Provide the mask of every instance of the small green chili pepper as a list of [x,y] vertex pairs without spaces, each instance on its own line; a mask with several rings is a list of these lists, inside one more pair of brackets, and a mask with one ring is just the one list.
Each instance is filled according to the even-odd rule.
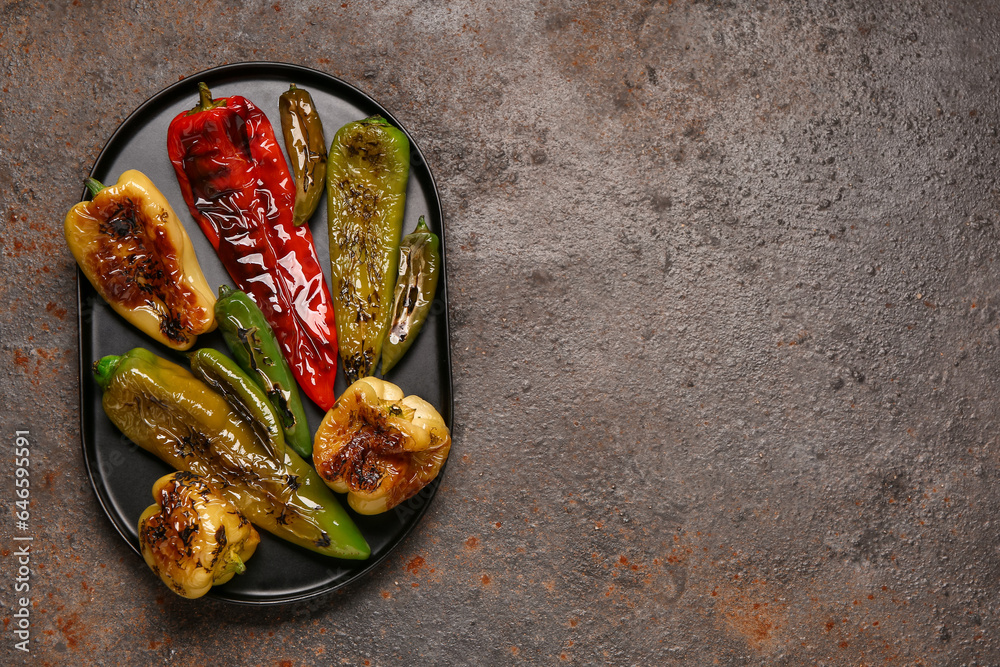
[[435,294],[439,276],[441,259],[439,238],[429,230],[422,215],[414,231],[403,238],[400,244],[400,255],[398,275],[395,287],[392,317],[388,335],[382,349],[382,369],[383,375],[390,371],[413,343],[429,313]]
[[[219,353],[200,351],[193,355],[194,369],[212,384],[222,389],[222,394],[184,368],[139,347],[121,356],[105,356],[94,364],[94,377],[103,391],[102,406],[107,416],[130,440],[177,469],[204,476],[254,524],[282,538],[325,555],[351,559],[366,559],[371,549],[352,520],[310,465],[283,444],[283,436],[260,389],[247,379],[232,380],[239,370],[218,360]],[[255,394],[247,405],[245,396]]]
[[252,428],[257,432],[258,439],[267,447],[271,456],[279,461],[284,458],[285,440],[273,409],[262,391],[234,361],[217,350],[210,348],[202,348],[190,354],[189,358],[192,374],[224,397],[237,414]]
[[274,409],[287,441],[298,454],[305,457],[312,456],[312,438],[306,416],[294,377],[283,355],[279,344],[260,309],[246,293],[222,284],[219,289],[219,297],[215,305],[215,317],[219,330],[232,354],[241,367],[264,392]]
[[279,97],[280,120],[285,144],[296,186],[296,195],[294,209],[294,224],[298,226],[308,222],[317,207],[325,185],[327,150],[322,124],[309,92],[293,85]]

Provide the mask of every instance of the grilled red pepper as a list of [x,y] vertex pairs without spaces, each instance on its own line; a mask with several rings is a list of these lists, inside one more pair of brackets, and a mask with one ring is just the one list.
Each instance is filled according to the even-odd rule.
[[213,99],[207,85],[199,83],[200,102],[193,110],[180,113],[171,123],[167,135],[168,152],[189,209],[238,287],[253,298],[270,324],[302,390],[325,411],[335,403],[334,386],[337,358],[337,341],[333,307],[308,225],[294,226],[295,185],[272,128],[264,113],[241,95]]

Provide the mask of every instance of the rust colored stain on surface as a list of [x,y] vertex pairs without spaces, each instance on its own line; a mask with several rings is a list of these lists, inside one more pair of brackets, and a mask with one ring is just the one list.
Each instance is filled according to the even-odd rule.
[[78,626],[79,618],[78,613],[74,613],[66,618],[60,616],[56,619],[58,628],[64,637],[66,641],[67,646],[72,649],[77,649],[81,643],[79,635],[82,629]]
[[405,569],[409,572],[414,575],[418,574],[420,570],[426,563],[425,558],[417,556],[412,559],[406,564]]
[[754,649],[760,651],[767,649],[786,623],[786,604],[778,601],[768,589],[768,585],[763,581],[757,579],[744,584],[740,579],[733,582],[726,582],[715,588],[712,594],[717,594],[716,609],[729,629],[735,631]]

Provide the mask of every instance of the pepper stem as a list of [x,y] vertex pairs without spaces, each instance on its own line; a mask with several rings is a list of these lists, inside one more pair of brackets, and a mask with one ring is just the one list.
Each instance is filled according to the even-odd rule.
[[219,574],[222,575],[232,572],[241,575],[245,573],[246,569],[245,565],[235,550],[231,550],[228,555],[227,562]]
[[422,232],[428,232],[429,230],[425,220],[425,218],[422,214],[419,218],[418,223],[413,233]]
[[108,355],[94,362],[92,369],[95,379],[102,390],[105,390],[109,384],[112,376],[123,358],[121,355]]
[[207,84],[203,82],[198,82],[199,94],[199,103],[186,115],[191,115],[226,105],[226,99],[222,98],[218,100],[214,100]]
[[106,187],[102,183],[97,180],[93,178],[89,178],[85,180],[85,185],[91,196],[92,197],[96,196],[98,193]]
[[235,292],[233,289],[227,285],[224,284],[219,286],[219,300],[226,298]]

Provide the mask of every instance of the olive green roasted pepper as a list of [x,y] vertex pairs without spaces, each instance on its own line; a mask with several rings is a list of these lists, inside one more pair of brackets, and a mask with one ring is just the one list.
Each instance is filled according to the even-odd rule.
[[428,230],[424,216],[420,216],[416,230],[401,240],[399,267],[394,295],[392,315],[388,335],[382,350],[382,373],[388,373],[411,346],[428,315],[436,292],[441,262],[439,237]]
[[308,91],[298,88],[293,83],[289,89],[279,97],[279,113],[284,141],[296,187],[293,222],[297,226],[308,222],[319,203],[325,183],[327,156],[326,142],[321,121]]
[[398,263],[399,243],[409,169],[409,142],[405,134],[379,116],[347,124],[338,131],[331,144],[327,168],[329,243],[332,271],[332,292],[341,359],[349,382],[373,374],[388,327]]
[[[187,370],[138,347],[122,356],[105,356],[93,365],[96,381],[103,391],[102,405],[107,416],[132,441],[176,468],[204,476],[260,529],[322,554],[350,559],[366,559],[371,550],[353,522],[309,465],[283,444],[283,437],[261,391],[248,379],[234,387],[228,380],[235,365],[227,369],[209,354],[195,353],[195,367],[226,393],[221,394]],[[242,403],[241,394],[257,391],[259,398],[251,407]],[[283,460],[273,454],[284,451]]]
[[239,365],[264,392],[271,404],[284,432],[285,440],[302,456],[311,456],[312,440],[306,416],[296,383],[278,342],[260,309],[246,293],[224,285],[219,288],[219,297],[215,305],[215,319],[226,343]]

